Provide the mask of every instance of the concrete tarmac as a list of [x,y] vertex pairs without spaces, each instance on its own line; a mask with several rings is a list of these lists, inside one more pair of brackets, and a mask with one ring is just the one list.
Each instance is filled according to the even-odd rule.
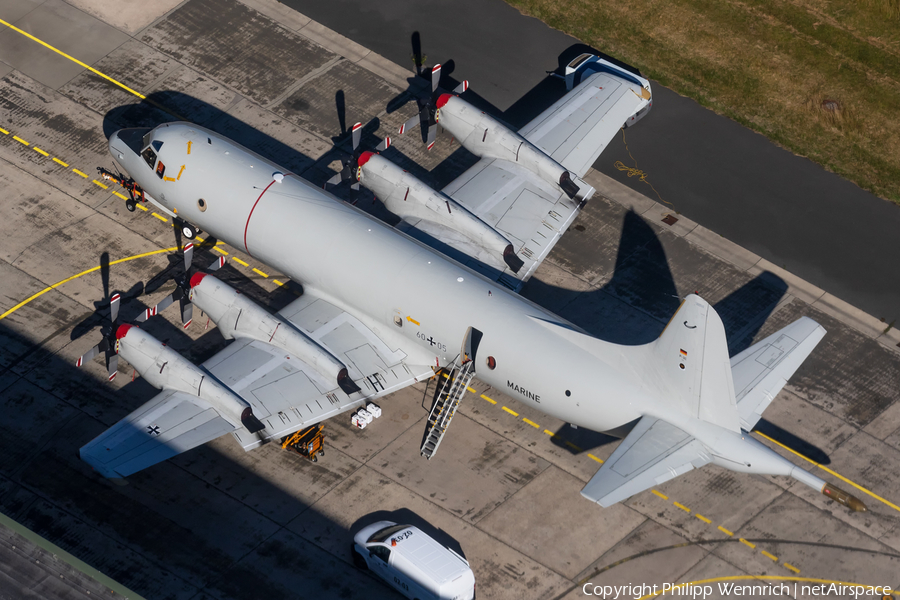
[[[127,212],[120,192],[95,179],[95,166],[110,166],[105,136],[121,126],[154,125],[181,115],[230,137],[319,184],[336,172],[335,139],[342,141],[338,105],[345,106],[344,124],[366,119],[364,145],[392,130],[415,109],[386,110],[407,85],[402,68],[271,0],[189,0],[172,8],[165,4],[133,34],[117,18],[103,21],[109,0],[33,0],[31,8],[48,14],[44,42],[65,44],[72,57],[94,52],[93,68],[144,96],[146,100],[83,68],[62,82],[67,59],[51,52],[36,59],[8,27],[0,43],[0,129],[0,341],[0,511],[143,597],[172,599],[323,598],[399,598],[394,590],[352,566],[349,547],[354,532],[373,521],[388,519],[416,524],[467,557],[475,573],[479,598],[584,598],[584,585],[658,585],[727,577],[767,583],[802,578],[900,587],[900,338],[873,317],[683,216],[670,227],[659,220],[667,208],[595,170],[587,176],[598,191],[522,293],[603,339],[636,345],[656,339],[684,294],[697,290],[714,305],[724,321],[733,353],[807,314],[829,330],[825,339],[767,410],[754,435],[802,467],[862,497],[870,512],[852,513],[790,479],[741,475],[708,465],[605,510],[578,494],[619,441],[559,422],[481,384],[465,398],[437,455],[428,462],[417,453],[437,381],[424,382],[383,399],[384,416],[360,432],[343,416],[326,422],[326,455],[314,464],[271,444],[246,454],[227,436],[137,474],[122,488],[99,477],[78,458],[77,449],[158,393],[122,361],[111,385],[99,359],[77,370],[73,362],[95,343],[106,312],[105,293],[122,292],[121,318],[137,315],[169,293],[180,258],[171,250],[179,241],[170,221],[150,211]],[[302,286],[236,249],[200,247],[194,257],[200,265],[224,255],[229,265],[216,274],[273,311],[294,300]],[[141,326],[195,363],[207,359],[229,343],[199,316],[186,332],[172,311]],[[433,180],[457,176],[470,159],[445,137],[428,153],[414,136],[396,139],[389,156]],[[0,18],[22,28],[43,24],[16,2],[0,1]],[[98,34],[80,40],[69,35],[69,27]]]
[[[632,155],[662,198],[682,214],[890,324],[900,318],[900,208],[865,191],[804,158],[792,154],[755,133],[653,82],[654,106],[646,120],[625,135]],[[579,41],[518,12],[501,0],[429,0],[412,4],[401,0],[364,1],[356,0],[281,0],[292,7],[362,45],[411,69],[411,36],[419,31],[422,49],[429,63],[454,61],[453,78],[467,79],[488,110],[520,127],[563,92],[562,85],[548,86],[543,71],[557,68],[557,57]],[[618,136],[595,164],[596,169],[646,195],[658,197],[650,187],[614,167],[617,160],[632,168],[635,164]]]

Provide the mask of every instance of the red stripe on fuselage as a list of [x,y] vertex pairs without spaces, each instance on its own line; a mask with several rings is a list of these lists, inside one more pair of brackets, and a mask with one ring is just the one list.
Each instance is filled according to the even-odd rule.
[[[261,193],[251,209],[247,221],[245,225],[244,240],[245,251],[250,254],[247,244],[247,233],[249,225],[250,220],[255,209],[259,202],[263,196],[268,190],[276,181],[273,179],[268,185]],[[282,176],[287,177],[291,173],[286,173]]]

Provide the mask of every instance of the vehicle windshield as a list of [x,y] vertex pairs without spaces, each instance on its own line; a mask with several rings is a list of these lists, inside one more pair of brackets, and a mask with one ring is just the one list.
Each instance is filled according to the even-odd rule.
[[368,539],[368,543],[378,542],[380,543],[384,541],[393,534],[409,527],[408,525],[392,525],[377,531]]

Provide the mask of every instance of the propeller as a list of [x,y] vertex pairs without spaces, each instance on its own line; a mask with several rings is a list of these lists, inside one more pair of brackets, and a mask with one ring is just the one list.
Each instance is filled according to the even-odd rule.
[[[175,290],[154,306],[147,309],[136,318],[135,322],[143,322],[163,311],[177,300],[180,304],[183,327],[187,330],[192,320],[193,306],[190,300],[190,285],[191,271],[194,247],[193,243],[187,243],[183,249],[183,266],[181,274],[173,277],[176,284]],[[224,256],[221,260],[224,264]],[[220,265],[215,268],[219,269]]]
[[101,326],[101,332],[102,338],[100,342],[76,360],[76,367],[80,367],[101,353],[105,353],[106,360],[108,371],[108,380],[113,381],[117,374],[118,360],[118,344],[116,334],[118,328],[117,323],[120,299],[120,294],[116,293],[109,298],[110,314],[109,323]]
[[[437,130],[437,100],[444,93],[440,87],[441,65],[437,64],[431,70],[431,91],[416,95],[415,98],[419,112],[402,124],[398,133],[402,135],[407,131],[413,129],[416,125],[420,125],[424,133],[424,138],[428,151],[434,146]],[[468,89],[468,80],[461,82],[453,91],[454,94],[460,94]]]
[[[352,148],[351,153],[341,152],[341,159],[342,170],[327,181],[326,185],[336,186],[344,182],[351,182],[351,188],[353,192],[352,204],[357,201],[360,188],[360,157],[367,152],[360,150],[359,146],[363,127],[362,123],[358,122],[351,128],[351,136]],[[380,152],[390,147],[391,143],[390,137],[385,137],[376,147],[376,151]]]

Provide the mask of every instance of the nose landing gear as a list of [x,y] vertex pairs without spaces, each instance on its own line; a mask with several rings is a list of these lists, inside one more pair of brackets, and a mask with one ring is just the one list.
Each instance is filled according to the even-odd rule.
[[173,221],[176,227],[180,228],[182,234],[186,239],[191,240],[195,238],[197,234],[200,230],[188,223],[179,218],[175,217]]

